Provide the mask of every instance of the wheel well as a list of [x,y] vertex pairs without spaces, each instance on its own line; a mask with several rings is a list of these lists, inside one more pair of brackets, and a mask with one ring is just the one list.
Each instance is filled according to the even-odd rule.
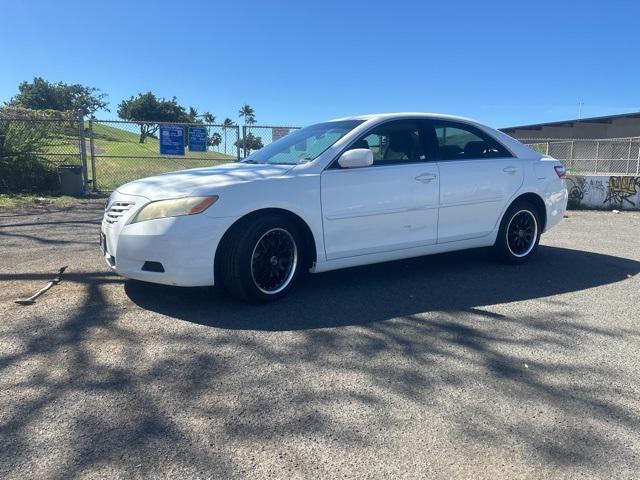
[[542,198],[538,195],[532,192],[528,192],[517,197],[512,203],[512,205],[518,201],[526,201],[532,204],[536,209],[539,216],[541,220],[542,226],[541,231],[544,231],[546,224],[547,219],[546,216],[546,207],[544,202]]
[[316,246],[314,236],[306,222],[298,215],[288,210],[279,208],[266,208],[251,212],[238,219],[227,229],[218,245],[215,256],[214,265],[217,275],[217,265],[219,265],[218,257],[230,235],[233,230],[237,228],[241,228],[243,224],[251,221],[259,216],[267,214],[279,214],[285,216],[295,223],[303,237],[303,249],[305,266],[310,268],[317,259]]

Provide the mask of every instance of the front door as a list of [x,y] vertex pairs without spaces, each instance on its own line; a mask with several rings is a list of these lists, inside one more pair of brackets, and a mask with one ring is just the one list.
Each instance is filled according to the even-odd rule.
[[437,239],[437,229],[439,190],[439,175],[437,163],[427,158],[422,132],[417,122],[404,120],[387,122],[374,128],[352,144],[350,148],[370,148],[374,155],[374,164],[369,167],[343,169],[336,163],[323,172],[321,179],[321,196],[326,256],[328,260],[434,244]]

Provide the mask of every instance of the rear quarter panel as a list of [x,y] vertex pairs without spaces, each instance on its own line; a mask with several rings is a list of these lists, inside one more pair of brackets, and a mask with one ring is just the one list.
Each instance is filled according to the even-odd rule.
[[565,180],[558,177],[554,167],[561,164],[558,160],[551,158],[544,157],[526,161],[527,167],[525,171],[525,182],[522,189],[517,196],[527,193],[534,193],[541,197],[545,203],[546,215],[545,232],[560,222],[564,216],[566,210],[568,195]]

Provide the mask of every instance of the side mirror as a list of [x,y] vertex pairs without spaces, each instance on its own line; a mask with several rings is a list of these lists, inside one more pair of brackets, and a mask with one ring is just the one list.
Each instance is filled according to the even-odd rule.
[[373,153],[370,149],[364,148],[355,149],[349,150],[343,153],[338,160],[339,165],[344,168],[353,168],[371,166],[373,163]]

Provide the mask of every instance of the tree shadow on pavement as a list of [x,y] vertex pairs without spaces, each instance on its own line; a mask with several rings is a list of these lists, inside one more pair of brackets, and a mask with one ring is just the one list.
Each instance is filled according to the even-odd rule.
[[[7,395],[0,394],[0,478],[76,478],[83,473],[107,478],[171,476],[168,464],[177,469],[174,476],[227,476],[227,457],[192,445],[187,433],[171,420],[171,414],[154,393],[173,388],[168,367],[176,358],[168,355],[157,362],[145,363],[138,333],[118,323],[124,310],[113,305],[105,291],[115,283],[119,288],[123,281],[108,271],[67,274],[62,281],[85,286],[84,299],[78,308],[68,305],[73,313],[60,319],[38,314],[39,308],[31,307],[36,315],[11,329],[0,329],[1,344],[14,346],[0,353],[0,390]],[[0,280],[45,279],[44,274],[2,274]],[[187,394],[194,386],[180,383],[180,394]],[[208,379],[205,371],[199,378]]]
[[640,271],[640,262],[613,256],[555,247],[540,246],[536,255],[525,265],[505,265],[495,262],[485,250],[465,251],[361,267],[307,276],[290,295],[275,303],[260,306],[244,304],[233,300],[221,288],[216,288],[211,296],[204,289],[180,288],[130,281],[125,284],[125,291],[132,301],[143,308],[186,321],[214,327],[233,329],[284,330],[314,329],[367,324],[387,319],[433,311],[468,311],[481,306],[535,299],[583,290],[624,280]]
[[[137,306],[113,300],[123,283],[107,271],[71,274],[66,279],[85,288],[76,305],[61,304],[51,311],[21,310],[21,321],[2,325],[0,361],[0,477],[204,477],[331,476],[330,460],[371,465],[384,477],[399,472],[410,475],[418,463],[439,463],[482,473],[493,456],[503,463],[514,460],[540,467],[529,476],[601,475],[625,465],[629,473],[639,466],[632,437],[637,433],[639,417],[628,387],[633,375],[583,356],[611,339],[624,346],[639,340],[636,332],[588,322],[554,297],[618,282],[640,271],[640,261],[553,247],[541,247],[537,256],[524,266],[506,266],[494,263],[483,251],[449,254],[308,276],[291,295],[277,303],[263,306],[245,305],[229,299],[224,293],[123,282],[126,294]],[[539,302],[518,315],[505,315],[485,307],[527,300]],[[0,280],[40,277],[28,274],[2,274]]]
[[[633,437],[640,421],[629,394],[603,385],[630,382],[628,374],[581,358],[583,345],[607,340],[638,342],[638,333],[585,322],[553,296],[578,292],[628,279],[640,271],[640,262],[619,257],[543,245],[536,256],[526,265],[508,266],[495,263],[484,251],[461,252],[364,267],[310,276],[285,300],[264,306],[245,305],[229,299],[224,292],[215,292],[211,298],[201,289],[184,289],[127,282],[125,292],[138,306],[187,322],[224,329],[273,332],[300,331],[302,339],[288,350],[269,346],[269,341],[239,341],[246,355],[258,356],[273,364],[291,366],[311,365],[329,378],[366,377],[365,388],[342,386],[322,390],[294,388],[293,396],[254,399],[243,405],[242,414],[226,421],[231,438],[258,440],[313,435],[336,437],[346,445],[366,445],[369,441],[362,419],[326,413],[328,405],[358,405],[370,414],[366,421],[391,428],[404,420],[396,404],[430,405],[435,414],[452,419],[449,426],[462,447],[500,450],[507,446],[523,451],[545,471],[560,472],[565,468],[591,475],[613,468],[628,472],[639,466],[633,448],[618,438]],[[541,308],[514,318],[487,311],[483,307],[528,300],[541,302]],[[257,373],[244,376],[243,391],[255,391],[261,383],[270,383],[291,391],[290,383],[277,374]],[[349,336],[334,327],[357,328]],[[403,399],[390,402],[389,395]],[[610,434],[614,424],[617,434]]]

